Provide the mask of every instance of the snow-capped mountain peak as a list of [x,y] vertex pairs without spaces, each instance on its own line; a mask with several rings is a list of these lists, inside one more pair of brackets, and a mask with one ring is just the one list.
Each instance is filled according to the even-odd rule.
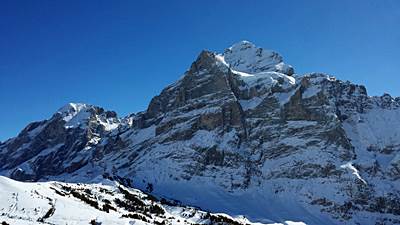
[[86,109],[91,106],[90,105],[83,103],[74,103],[70,102],[72,103],[68,103],[60,108],[57,112],[63,114],[75,114],[81,111],[82,110]]
[[92,109],[95,107],[90,105],[82,103],[69,103],[57,110],[57,114],[60,114],[62,118],[66,123],[66,125],[65,126],[70,128],[79,126],[80,125],[85,123],[90,118],[91,114],[90,109]]
[[83,128],[87,126],[89,121],[95,121],[105,127],[105,130],[111,130],[115,128],[119,125],[119,120],[115,112],[107,111],[100,107],[88,104],[82,103],[68,103],[59,109],[55,114],[57,119],[60,115],[65,124],[65,128],[72,128],[79,127]]
[[291,76],[294,72],[293,68],[289,65],[285,64],[282,57],[276,52],[258,47],[252,43],[248,41],[242,41],[237,43],[226,49],[222,55],[226,63],[230,65],[231,69],[241,72],[253,74],[255,73],[271,71],[280,72]]

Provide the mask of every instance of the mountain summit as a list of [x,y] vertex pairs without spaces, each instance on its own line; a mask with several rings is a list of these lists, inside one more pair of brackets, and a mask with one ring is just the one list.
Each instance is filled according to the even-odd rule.
[[251,221],[268,222],[302,221],[308,224],[395,224],[400,222],[400,98],[394,98],[387,94],[380,96],[368,96],[365,86],[337,79],[327,74],[317,73],[298,75],[290,65],[286,64],[278,53],[260,48],[247,41],[242,41],[228,48],[222,53],[203,51],[179,80],[168,86],[152,99],[147,110],[119,119],[115,112],[107,111],[100,107],[83,104],[68,104],[53,115],[50,119],[29,124],[18,136],[0,144],[0,174],[21,181],[40,181],[51,180],[88,183],[106,179],[116,180],[125,185],[146,191],[159,198],[175,199],[184,204],[200,207],[211,212],[222,212],[232,215],[243,215]]
[[252,43],[248,41],[242,41],[233,45],[225,50],[222,56],[231,69],[241,72],[253,74],[255,73],[271,71],[280,72],[291,76],[294,72],[293,68],[283,62],[283,58],[277,53],[273,51],[260,48],[256,46]]

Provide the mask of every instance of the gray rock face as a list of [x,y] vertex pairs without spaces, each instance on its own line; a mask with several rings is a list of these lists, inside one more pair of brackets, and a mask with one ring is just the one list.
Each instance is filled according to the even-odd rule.
[[97,144],[101,137],[109,133],[104,125],[110,122],[119,122],[119,120],[113,112],[104,112],[104,109],[98,107],[81,104],[68,104],[57,112],[48,120],[31,123],[15,138],[9,140],[1,147],[0,156],[1,170],[8,171],[11,178],[19,180],[32,180],[34,181],[47,176],[54,176],[75,171],[88,163],[90,156],[85,150]]
[[400,221],[400,152],[400,100],[387,94],[380,97],[368,96],[365,87],[338,80],[325,74],[314,73],[301,76],[294,74],[294,69],[283,62],[283,58],[277,53],[257,47],[249,42],[241,42],[229,48],[222,55],[204,50],[180,80],[169,86],[152,99],[146,111],[119,119],[114,112],[106,112],[98,107],[79,104],[69,104],[48,120],[29,124],[17,137],[0,144],[0,173],[22,180],[53,179],[86,182],[106,174],[125,179],[144,190],[151,184],[154,194],[175,199],[210,210],[241,214],[257,219],[270,218],[280,221],[287,219],[304,221],[310,224],[392,224]]

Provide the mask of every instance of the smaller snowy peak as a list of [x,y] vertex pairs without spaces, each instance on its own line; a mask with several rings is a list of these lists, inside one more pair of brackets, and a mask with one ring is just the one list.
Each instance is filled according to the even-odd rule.
[[86,104],[82,103],[69,103],[65,105],[58,110],[57,113],[64,114],[76,114],[82,110],[89,108],[90,106]]
[[89,118],[91,114],[89,109],[94,108],[94,106],[82,103],[69,103],[59,109],[56,114],[61,114],[62,117],[64,121],[68,122],[72,120],[76,117],[79,116],[80,119],[87,119]]
[[103,108],[87,104],[81,103],[69,103],[57,110],[56,115],[61,115],[62,120],[66,121],[65,127],[70,128],[86,126],[88,122],[92,120],[97,122],[105,127],[105,130],[112,130],[118,127],[120,123],[119,119],[117,117],[116,113],[112,111],[105,111]]
[[287,75],[294,75],[294,70],[291,66],[284,63],[282,57],[276,52],[258,47],[252,43],[248,41],[242,41],[237,43],[226,49],[222,55],[221,55],[226,63],[234,70],[241,72],[253,74],[263,72],[278,72],[283,73]]

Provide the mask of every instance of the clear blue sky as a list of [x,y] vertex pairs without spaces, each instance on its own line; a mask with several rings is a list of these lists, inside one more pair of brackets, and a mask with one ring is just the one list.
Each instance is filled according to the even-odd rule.
[[291,1],[219,1],[215,0],[201,1],[100,1],[94,0],[76,1],[25,1],[1,0],[0,5],[0,141],[15,135],[30,122],[48,118],[60,107],[69,102],[82,102],[94,104],[116,111],[122,116],[145,109],[152,96],[158,94],[162,88],[179,78],[203,48],[219,51],[240,40],[249,40],[260,46],[278,51],[284,56],[286,62],[294,66],[298,73],[315,72],[324,72],[332,74],[339,78],[366,85],[370,95],[380,95],[387,91],[394,96],[400,96],[400,0],[373,1],[361,0],[323,1],[319,0]]

